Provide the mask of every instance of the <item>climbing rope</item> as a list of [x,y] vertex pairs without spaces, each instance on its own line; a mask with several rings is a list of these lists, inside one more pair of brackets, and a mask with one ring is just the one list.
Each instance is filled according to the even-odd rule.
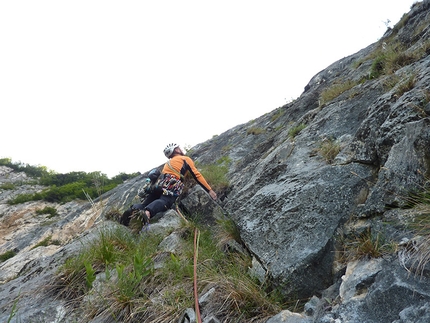
[[188,221],[185,217],[181,212],[178,206],[178,204],[175,204],[175,207],[177,212],[183,220],[187,223],[188,223]]
[[199,238],[200,234],[199,230],[195,227],[194,238],[194,292],[195,304],[195,308],[197,323],[201,323],[200,311],[199,306],[198,296],[197,285],[197,268],[198,250]]
[[[197,271],[198,249],[200,233],[199,230],[195,227],[194,238],[194,276],[194,281],[193,279],[194,285],[194,289],[195,307],[195,311],[196,315],[197,323],[201,323],[201,319],[199,305],[198,297],[197,280]],[[188,221],[182,213],[179,208],[177,204],[176,205],[176,210],[177,212],[184,221],[188,223]]]

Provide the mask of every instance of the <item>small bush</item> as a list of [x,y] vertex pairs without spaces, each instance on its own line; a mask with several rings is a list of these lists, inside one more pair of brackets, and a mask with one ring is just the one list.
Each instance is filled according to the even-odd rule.
[[11,168],[18,172],[24,172],[29,176],[36,177],[38,184],[48,187],[43,191],[33,194],[25,194],[19,195],[8,201],[8,204],[13,205],[19,204],[31,201],[43,200],[49,202],[63,203],[77,199],[86,200],[87,197],[83,190],[92,198],[96,198],[108,191],[111,190],[128,179],[138,176],[140,173],[127,174],[122,173],[110,179],[104,174],[100,172],[93,172],[89,173],[81,172],[72,172],[64,174],[59,174],[52,171],[48,171],[45,166],[31,166],[27,164],[14,163],[8,158],[4,158],[0,160],[0,165],[6,166]]
[[29,176],[34,177],[41,177],[49,173],[47,167],[43,166],[33,166],[28,164],[12,162],[12,159],[8,158],[1,158],[0,161],[0,165],[2,166],[6,166],[13,169],[14,171],[19,172],[23,172]]
[[375,79],[382,75],[384,73],[385,63],[385,57],[382,53],[381,55],[374,59],[374,60],[372,63],[369,74],[369,79]]
[[31,201],[39,200],[42,198],[38,198],[38,195],[34,194],[20,194],[6,202],[10,205],[15,205]]

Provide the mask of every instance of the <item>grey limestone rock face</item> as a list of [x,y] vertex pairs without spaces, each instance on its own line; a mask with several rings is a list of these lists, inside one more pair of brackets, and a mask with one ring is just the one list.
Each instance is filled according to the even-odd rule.
[[[257,119],[235,127],[193,148],[190,155],[197,163],[210,164],[221,160],[228,161],[229,190],[219,193],[220,200],[214,203],[200,187],[191,187],[180,202],[182,209],[205,218],[205,225],[212,226],[218,219],[226,216],[234,221],[239,230],[242,244],[234,249],[245,248],[252,258],[250,273],[287,297],[309,301],[304,307],[305,313],[293,313],[286,309],[266,322],[329,323],[422,323],[430,321],[430,283],[428,264],[418,276],[411,272],[407,261],[400,261],[402,253],[400,242],[404,238],[414,241],[415,237],[405,229],[409,214],[402,210],[408,192],[424,187],[430,179],[430,59],[428,47],[430,36],[430,0],[414,4],[402,26],[387,32],[380,41],[332,64],[312,78],[299,98]],[[0,190],[0,251],[16,250],[17,255],[0,264],[0,321],[8,321],[17,298],[22,322],[79,322],[79,310],[65,315],[66,303],[43,292],[43,288],[66,258],[78,251],[80,245],[92,236],[98,226],[118,225],[106,220],[109,209],[124,210],[137,201],[136,196],[146,176],[139,176],[124,183],[91,203],[74,201],[57,207],[62,216],[52,224],[46,217],[34,217],[34,210],[45,205],[38,202],[12,206],[5,202],[15,194],[40,190],[38,186],[20,185],[16,191]],[[339,263],[336,257],[338,234],[359,220],[375,232],[385,234],[398,245],[398,253],[379,258]],[[386,43],[394,39],[404,45],[405,54],[414,54],[415,59],[399,67],[392,73],[373,78],[369,77],[373,62],[372,53],[385,50]],[[153,231],[166,232],[179,225],[180,219],[175,210],[169,210],[151,225]],[[24,177],[0,166],[0,184],[26,181]],[[333,87],[348,82],[354,85],[329,100],[322,100],[322,94]],[[173,251],[179,243],[179,237],[173,234],[162,242],[163,255]],[[31,248],[48,235],[62,242],[57,246]],[[322,152],[323,143],[331,143],[337,152],[328,159]],[[403,92],[399,89],[412,75],[414,84]],[[183,322],[193,322],[195,318],[190,310],[182,316]],[[217,316],[207,312],[207,319],[216,322]],[[393,80],[399,80],[391,87],[386,87]]]

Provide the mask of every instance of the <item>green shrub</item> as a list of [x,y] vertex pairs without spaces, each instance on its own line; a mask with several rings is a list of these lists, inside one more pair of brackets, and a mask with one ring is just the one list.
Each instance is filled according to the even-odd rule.
[[39,177],[43,176],[48,173],[47,167],[43,166],[34,166],[27,164],[20,163],[16,163],[12,162],[12,159],[8,158],[1,158],[0,161],[0,165],[2,166],[6,166],[13,169],[14,171],[19,172],[23,172],[32,177]]
[[373,79],[377,78],[384,73],[385,63],[385,55],[381,54],[381,55],[374,59],[374,60],[372,63],[369,74],[369,79]]
[[110,179],[105,175],[98,172],[87,173],[83,172],[72,172],[65,174],[58,174],[51,172],[46,172],[39,180],[40,185],[49,186],[41,192],[30,194],[25,194],[19,195],[14,198],[9,200],[7,204],[14,205],[31,201],[43,200],[48,202],[57,203],[65,203],[76,199],[87,200],[87,195],[93,199],[114,188],[125,180],[137,176],[137,173],[129,175],[122,173]]
[[[23,203],[30,201],[44,200],[48,202],[64,203],[76,199],[88,199],[84,191],[92,198],[96,198],[120,184],[126,180],[140,175],[140,173],[127,174],[121,173],[110,179],[104,174],[100,172],[93,172],[89,173],[83,172],[71,172],[63,174],[59,174],[52,171],[48,171],[47,167],[43,166],[32,166],[28,164],[19,163],[15,163],[9,158],[1,158],[0,165],[9,167],[18,172],[25,172],[29,177],[38,178],[38,184],[48,186],[44,191],[32,194],[25,194],[19,195],[7,202],[11,205]],[[3,184],[0,189],[13,189],[12,184]]]
[[40,200],[41,198],[40,199],[39,195],[33,194],[20,194],[15,197],[11,199],[10,199],[6,202],[10,205],[15,205],[23,203],[30,201]]

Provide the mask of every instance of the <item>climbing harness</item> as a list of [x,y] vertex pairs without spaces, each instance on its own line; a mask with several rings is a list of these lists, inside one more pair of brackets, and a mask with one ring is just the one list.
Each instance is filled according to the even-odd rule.
[[184,179],[184,176],[179,172],[171,166],[170,160],[166,163],[170,169],[182,180]]

